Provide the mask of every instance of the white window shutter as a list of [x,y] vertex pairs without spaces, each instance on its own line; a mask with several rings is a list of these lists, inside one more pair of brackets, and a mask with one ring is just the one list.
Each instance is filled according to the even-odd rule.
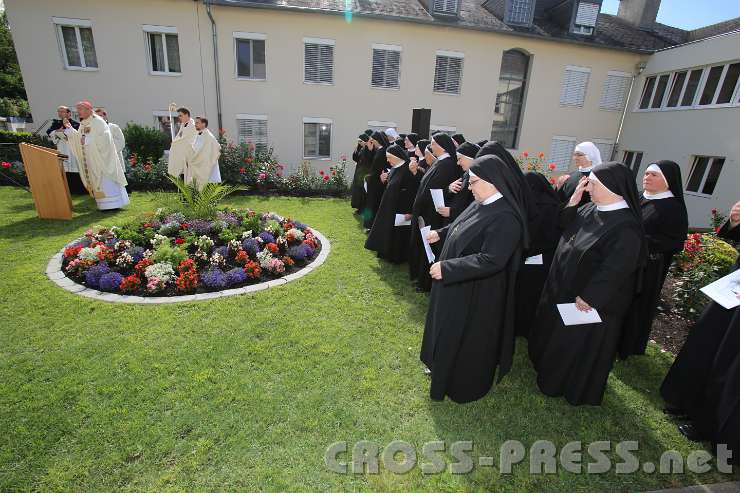
[[584,2],[579,2],[576,17],[575,24],[583,26],[595,27],[600,6],[599,4]]
[[565,70],[561,92],[560,104],[563,106],[583,106],[586,92],[590,75],[590,69],[586,69],[579,67],[574,67],[568,66]]
[[249,119],[245,118],[237,120],[238,139],[239,143],[246,143],[250,142],[259,148],[266,149],[268,146],[268,140],[267,119]]
[[441,55],[437,55],[436,60],[435,76],[434,81],[434,91],[452,94],[460,94],[462,70],[463,58],[459,57],[453,57]]
[[456,14],[458,9],[457,8],[457,0],[435,0],[433,5],[434,11],[444,13],[452,14]]
[[549,158],[549,162],[555,163],[557,167],[556,170],[559,172],[565,172],[569,169],[576,143],[576,139],[571,137],[564,137],[554,136],[551,143]]
[[373,51],[371,82],[372,87],[399,89],[400,84],[400,51],[394,50],[389,50],[374,48]]
[[614,146],[613,142],[609,140],[599,139],[592,139],[592,141],[597,148],[599,149],[602,161],[602,162],[606,162],[611,160],[612,151]]
[[603,90],[599,107],[608,110],[619,111],[623,109],[625,104],[631,81],[631,75],[625,74],[609,73],[603,87]]
[[325,83],[329,84],[333,83],[334,51],[334,46],[328,44],[310,43],[306,42],[304,45],[304,82]]

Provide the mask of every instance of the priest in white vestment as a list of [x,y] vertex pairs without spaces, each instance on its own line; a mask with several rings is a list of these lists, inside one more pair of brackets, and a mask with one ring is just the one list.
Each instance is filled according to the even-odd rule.
[[91,196],[95,198],[99,210],[117,209],[129,203],[129,198],[125,188],[127,182],[124,174],[120,155],[117,151],[108,125],[103,119],[93,113],[93,105],[88,101],[82,101],[77,104],[77,111],[81,119],[79,129],[74,129],[68,120],[64,121],[65,133],[68,139],[70,149],[76,157],[81,179]]
[[123,152],[125,145],[125,138],[119,125],[109,122],[107,111],[103,108],[96,108],[95,113],[102,118],[108,125],[117,151],[120,156],[124,172],[125,174],[125,158]]
[[198,117],[195,121],[196,134],[192,146],[192,151],[187,160],[185,171],[185,182],[188,183],[194,182],[199,190],[203,189],[207,183],[220,183],[221,179],[218,161],[220,156],[221,146],[217,140],[207,127],[209,121],[203,117]]
[[195,123],[190,115],[190,111],[186,108],[182,107],[177,109],[177,117],[180,124],[180,128],[176,136],[172,141],[168,158],[168,174],[177,177],[184,174],[188,158],[192,152],[192,146],[197,132],[195,127]]

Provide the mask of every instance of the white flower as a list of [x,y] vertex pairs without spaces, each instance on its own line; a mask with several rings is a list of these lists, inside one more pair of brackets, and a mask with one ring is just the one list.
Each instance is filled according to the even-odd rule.
[[257,253],[256,257],[261,267],[265,269],[269,268],[271,262],[273,258],[272,254],[266,249]]
[[252,232],[253,231],[249,230],[242,233],[242,238],[245,239],[252,238]]
[[119,266],[124,267],[129,266],[134,263],[133,262],[133,257],[129,254],[127,252],[123,252],[116,260],[116,264]]
[[197,239],[195,243],[198,248],[204,251],[208,251],[214,244],[213,240],[212,240],[206,235],[202,235],[201,237]]
[[241,247],[241,243],[239,240],[235,239],[234,239],[229,242],[229,248],[234,251],[238,251]]
[[200,261],[204,261],[208,260],[208,254],[199,248],[195,253],[194,255],[195,259],[196,259]]
[[210,263],[214,266],[220,266],[225,265],[225,261],[224,257],[220,254],[219,253],[214,253],[211,257],[210,259]]
[[164,262],[160,262],[147,267],[145,271],[145,275],[147,279],[154,277],[158,278],[165,283],[169,282],[175,277],[175,273],[171,264]]
[[78,254],[78,258],[82,260],[98,261],[99,259],[98,254],[101,250],[100,246],[97,246],[93,248],[85,247],[87,248],[82,248]]
[[162,244],[169,243],[170,239],[166,236],[158,234],[155,234],[153,239],[151,240],[150,240],[153,247],[155,248],[160,245]]
[[150,258],[153,253],[154,252],[150,249],[146,249],[143,254],[144,258]]
[[296,228],[292,228],[285,234],[290,235],[291,235],[298,241],[302,241],[304,238],[304,233],[300,230]]

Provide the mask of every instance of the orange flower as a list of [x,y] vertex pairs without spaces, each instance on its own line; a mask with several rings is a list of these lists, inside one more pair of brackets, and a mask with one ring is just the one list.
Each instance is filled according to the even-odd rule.
[[544,159],[545,155],[544,152],[540,152],[538,156],[539,156],[540,159]]

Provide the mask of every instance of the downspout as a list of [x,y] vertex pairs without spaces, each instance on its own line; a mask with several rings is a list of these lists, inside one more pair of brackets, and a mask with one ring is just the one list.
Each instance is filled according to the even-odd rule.
[[216,94],[217,116],[218,126],[219,130],[223,128],[222,109],[221,97],[220,76],[219,66],[217,28],[216,23],[211,11],[211,0],[203,0],[206,7],[207,12],[212,28],[212,38],[214,62]]
[[621,115],[619,126],[610,158],[611,161],[615,160],[615,157],[619,149],[621,135],[629,105],[631,96],[637,77],[641,74],[645,67],[645,62],[640,62],[637,67],[637,74],[633,73],[625,103],[625,105]]

